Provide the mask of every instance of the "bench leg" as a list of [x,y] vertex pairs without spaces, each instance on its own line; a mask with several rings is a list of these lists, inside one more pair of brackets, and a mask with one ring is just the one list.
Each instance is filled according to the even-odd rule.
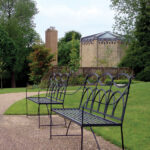
[[[65,117],[64,120],[66,129],[67,127],[67,125]],[[63,110],[64,108],[64,103],[63,105]]]
[[83,127],[81,127],[81,150],[83,150]]
[[124,150],[124,143],[123,134],[123,130],[121,125],[121,132],[122,144],[122,150]]
[[97,146],[98,150],[100,150],[100,146],[99,145],[97,139],[93,130],[91,126],[90,128],[91,130],[95,139]]
[[50,139],[52,139],[52,104],[50,104]]
[[48,104],[46,104],[47,109],[48,113],[48,117],[50,114],[48,107]]
[[28,109],[27,96],[27,87],[26,89],[26,117],[28,117]]
[[26,97],[26,116],[27,118],[28,116],[28,102],[27,101],[28,101]]
[[67,128],[66,135],[67,137],[68,133],[71,123],[71,122],[70,120],[68,127]]
[[40,103],[38,106],[38,113],[39,125],[39,129],[40,127]]

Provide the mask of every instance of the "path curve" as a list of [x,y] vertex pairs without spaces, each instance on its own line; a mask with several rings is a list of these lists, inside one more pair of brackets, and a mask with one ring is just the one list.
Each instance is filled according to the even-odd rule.
[[[13,104],[15,102],[24,98],[25,98],[26,94],[25,96],[26,93],[25,92],[21,92],[19,93],[14,93],[0,94],[0,115],[1,115],[5,112],[7,108]],[[37,92],[28,92],[28,96],[37,95]]]

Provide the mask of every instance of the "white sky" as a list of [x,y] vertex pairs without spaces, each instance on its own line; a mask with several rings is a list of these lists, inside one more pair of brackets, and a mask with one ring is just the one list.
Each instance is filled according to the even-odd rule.
[[58,32],[58,36],[59,38],[63,37],[65,33],[69,31],[74,30],[81,33],[83,37],[84,36],[85,36],[106,31],[113,31],[112,26],[114,22],[114,11],[109,7],[110,3],[111,5],[110,0],[35,0],[37,4],[37,7],[39,12],[35,17],[34,21],[36,25],[36,30],[40,35],[43,41],[45,41],[45,30],[49,28],[50,26],[54,26]]

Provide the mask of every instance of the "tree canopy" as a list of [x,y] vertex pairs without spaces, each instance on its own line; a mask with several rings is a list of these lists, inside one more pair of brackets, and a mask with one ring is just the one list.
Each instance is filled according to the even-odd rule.
[[59,40],[62,42],[68,42],[72,40],[73,39],[73,35],[75,40],[80,40],[81,36],[82,35],[78,32],[74,31],[68,31],[70,32],[66,32],[64,37]]
[[72,46],[70,52],[70,56],[69,54],[70,58],[69,67],[71,71],[77,71],[80,65],[79,51],[76,47],[76,45],[75,34],[73,33],[71,42],[72,44]]
[[136,78],[140,80],[146,81],[150,81],[150,1],[146,0],[139,0],[139,12],[135,22],[135,29],[133,33],[134,34],[134,38],[130,44],[129,42],[129,48],[127,51],[127,53],[120,64],[120,66],[124,66],[132,68],[134,71]]
[[14,43],[16,47],[16,50],[12,49],[13,52],[14,50],[13,61],[13,62],[10,69],[7,68],[7,69],[10,73],[12,76],[12,86],[15,87],[15,79],[22,71],[24,67],[26,62],[26,58],[29,54],[31,50],[31,47],[35,40],[36,39],[40,38],[39,37],[35,31],[34,28],[35,26],[33,20],[33,16],[38,12],[36,8],[35,2],[32,0],[1,0],[0,3],[0,23],[3,28],[8,34],[8,35]]
[[2,80],[4,71],[7,71],[8,73],[8,70],[11,70],[12,64],[13,64],[15,60],[15,56],[14,58],[16,51],[16,46],[12,39],[9,37],[7,32],[5,32],[5,31],[0,25],[0,66],[1,82],[1,88],[2,86]]
[[124,36],[128,39],[133,37],[134,35],[135,26],[136,18],[138,15],[140,11],[139,9],[140,7],[140,0],[111,0],[111,8],[115,10],[115,24],[113,25],[114,31],[120,34],[126,35]]
[[[59,40],[58,45],[58,65],[61,66],[68,66],[70,61],[70,56],[72,55],[70,55],[72,47],[72,39],[74,44],[74,48],[76,49],[78,58],[79,58],[80,41],[81,35],[79,32],[74,31],[70,31],[66,33],[64,37]],[[73,35],[74,35],[74,39],[73,39]]]

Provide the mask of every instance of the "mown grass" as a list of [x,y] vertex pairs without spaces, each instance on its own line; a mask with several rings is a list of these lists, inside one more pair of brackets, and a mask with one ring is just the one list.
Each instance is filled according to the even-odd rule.
[[[136,83],[138,84],[133,84],[132,83],[129,97],[123,126],[124,134],[124,140],[126,149],[131,150],[150,150],[150,83]],[[101,135],[102,136],[106,139],[117,145],[121,147],[121,141],[120,128],[118,127],[98,127],[93,129],[95,131],[97,135]],[[25,114],[25,99],[24,99],[17,102],[10,107],[8,109],[5,113],[6,114]],[[73,96],[70,95],[66,96],[65,105],[65,107],[77,107],[79,104],[80,99],[81,95],[81,92],[79,92]],[[32,102],[29,102],[29,113],[36,114],[37,112],[37,105]],[[47,113],[46,108],[44,105],[41,109],[42,113]],[[78,87],[73,87],[76,88]]]
[[11,93],[25,92],[26,88],[4,88],[0,89],[0,94]]
[[[20,88],[4,88],[0,89],[0,94],[11,93],[17,93],[22,92],[26,92],[26,88],[22,87]],[[31,92],[36,92],[40,89],[36,88],[30,88],[32,87],[28,88],[28,91]],[[69,85],[68,90],[73,90],[79,88],[79,86],[70,86]],[[41,89],[42,91],[47,89]]]

